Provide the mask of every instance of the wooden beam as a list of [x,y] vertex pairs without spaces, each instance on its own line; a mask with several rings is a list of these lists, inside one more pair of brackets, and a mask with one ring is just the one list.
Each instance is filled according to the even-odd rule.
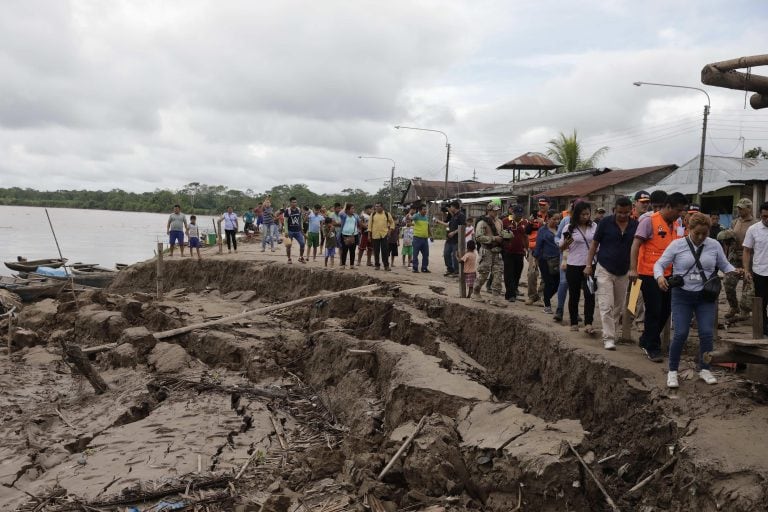
[[754,296],[752,300],[752,333],[753,339],[762,339],[764,334],[763,315],[764,307],[761,296]]
[[241,313],[224,317],[206,322],[192,324],[179,328],[158,332],[153,334],[156,339],[164,339],[214,325],[230,323],[235,320],[243,319],[254,315],[258,315],[276,311],[304,303],[318,300],[325,299],[352,293],[360,293],[374,290],[379,288],[380,284],[372,284],[359,287],[333,292],[306,297],[283,303],[251,310]]

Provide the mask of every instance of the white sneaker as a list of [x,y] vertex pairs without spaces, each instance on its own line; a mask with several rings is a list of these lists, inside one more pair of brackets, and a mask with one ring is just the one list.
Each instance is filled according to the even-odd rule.
[[706,369],[702,369],[699,373],[699,377],[706,383],[710,385],[713,385],[717,383],[717,380],[711,372],[710,370]]
[[678,376],[678,372],[676,371],[669,371],[667,377],[667,387],[670,388],[677,388],[679,387]]
[[609,339],[604,341],[604,348],[607,350],[615,350],[616,348],[615,341]]

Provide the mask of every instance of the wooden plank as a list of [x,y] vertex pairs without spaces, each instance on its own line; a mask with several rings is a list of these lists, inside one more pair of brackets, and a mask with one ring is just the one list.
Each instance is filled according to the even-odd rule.
[[721,338],[721,341],[740,347],[755,347],[760,348],[764,347],[768,348],[768,339],[756,339],[734,338]]
[[756,295],[752,300],[752,335],[754,339],[762,339],[764,331],[763,318],[763,306],[762,298]]
[[84,348],[82,349],[82,353],[87,355],[89,354],[102,352],[111,350],[117,347],[119,345],[116,343],[110,343],[106,344],[95,346]]
[[283,303],[251,310],[241,313],[206,322],[191,324],[184,327],[158,332],[153,334],[156,339],[162,339],[171,337],[198,329],[220,324],[230,323],[236,320],[243,319],[254,315],[258,315],[280,310],[296,305],[317,300],[326,299],[346,294],[372,291],[379,288],[380,284],[373,284],[354,288],[302,298]]

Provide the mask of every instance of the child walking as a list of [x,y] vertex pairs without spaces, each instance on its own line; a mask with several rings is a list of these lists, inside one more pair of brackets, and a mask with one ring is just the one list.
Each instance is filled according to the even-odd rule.
[[199,227],[196,223],[196,216],[191,214],[190,218],[190,222],[187,227],[187,234],[189,241],[190,256],[193,257],[193,253],[192,252],[193,248],[196,249],[198,258],[200,261],[201,257],[200,248],[201,247]]
[[476,277],[477,265],[477,253],[475,252],[476,244],[474,240],[471,240],[466,243],[467,250],[461,260],[464,264],[464,276],[467,293],[467,298],[471,298],[472,295]]
[[338,244],[338,240],[335,226],[332,218],[328,217],[325,221],[324,232],[325,246],[326,250],[325,255],[325,266],[328,267],[329,258],[330,260],[330,266],[333,267],[335,258],[336,248]]
[[403,242],[402,253],[402,258],[403,266],[407,265],[406,264],[406,255],[408,259],[408,267],[412,267],[413,247],[413,242],[414,234],[413,221],[409,218],[405,226],[402,231],[402,238]]

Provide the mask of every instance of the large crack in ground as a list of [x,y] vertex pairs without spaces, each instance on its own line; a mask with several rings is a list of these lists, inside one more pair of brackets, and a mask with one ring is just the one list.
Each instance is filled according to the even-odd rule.
[[[93,500],[105,491],[146,489],[186,478],[243,474],[237,482],[237,503],[272,510],[322,509],[363,510],[363,503],[382,502],[387,509],[510,510],[607,510],[606,499],[585,469],[595,474],[623,510],[758,510],[766,501],[766,470],[757,460],[720,462],[706,454],[716,439],[701,435],[718,422],[729,422],[762,440],[753,420],[755,405],[766,397],[764,385],[740,383],[722,387],[708,398],[727,409],[715,415],[696,397],[674,401],[634,372],[577,348],[527,316],[462,303],[406,283],[398,290],[387,288],[371,295],[348,295],[177,337],[172,343],[155,343],[133,330],[133,341],[96,360],[111,386],[110,396],[95,399],[75,376],[49,365],[57,356],[37,346],[20,352],[15,361],[29,367],[29,385],[55,398],[61,412],[55,416],[26,392],[17,391],[2,407],[9,420],[0,449],[6,458],[0,501],[19,507],[27,498],[21,491],[42,496],[57,484],[70,496]],[[156,330],[239,312],[246,307],[365,284],[362,275],[240,262],[180,262],[168,265],[166,278],[179,287],[160,303],[139,292],[152,292],[154,265],[140,265],[123,274],[112,290],[85,298],[77,311],[71,303],[42,306],[27,321],[47,336],[51,346],[70,329],[79,332],[81,344],[95,345],[119,338],[124,330],[148,326]],[[410,447],[380,481],[379,473],[423,417],[424,425]],[[45,413],[49,419],[31,437],[23,424]],[[666,469],[636,492],[629,490],[661,467]],[[582,455],[586,468],[572,455],[571,446]],[[231,510],[230,505],[208,504],[209,509]]]

